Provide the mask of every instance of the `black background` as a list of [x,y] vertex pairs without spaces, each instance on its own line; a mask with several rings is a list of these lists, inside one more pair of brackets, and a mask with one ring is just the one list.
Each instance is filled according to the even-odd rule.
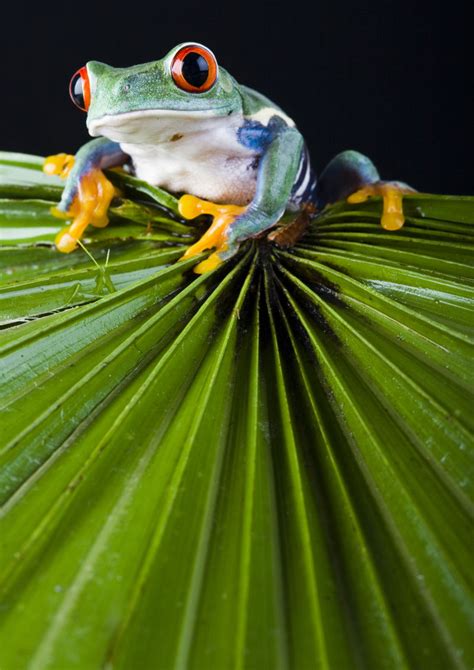
[[431,3],[427,6],[405,0],[349,3],[319,2],[246,2],[197,3],[160,1],[152,3],[107,4],[9,5],[8,16],[3,16],[0,42],[1,112],[1,149],[45,155],[61,151],[73,152],[88,139],[84,116],[69,100],[67,89],[71,75],[88,60],[100,60],[116,66],[125,66],[161,58],[175,44],[185,41],[201,41],[214,51],[218,60],[238,81],[257,89],[278,103],[296,122],[306,139],[318,173],[332,156],[347,147],[359,150],[373,158],[384,178],[399,178],[422,191],[438,193],[473,193],[471,156],[472,117],[469,105],[472,94],[472,76],[464,38],[467,19],[454,4]]

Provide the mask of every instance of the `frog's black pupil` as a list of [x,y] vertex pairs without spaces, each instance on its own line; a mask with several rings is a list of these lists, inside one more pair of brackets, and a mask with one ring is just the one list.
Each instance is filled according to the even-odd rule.
[[196,52],[189,52],[183,60],[182,69],[182,75],[188,84],[194,87],[199,88],[204,85],[208,77],[209,71],[209,67],[205,58],[200,54]]
[[85,108],[85,103],[82,78],[80,74],[76,74],[73,78],[70,89],[71,91],[71,95],[75,103],[81,108]]

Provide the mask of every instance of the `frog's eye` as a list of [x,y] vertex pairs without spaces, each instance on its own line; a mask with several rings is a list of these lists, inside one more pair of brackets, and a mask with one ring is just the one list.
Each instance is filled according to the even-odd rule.
[[69,89],[70,96],[74,104],[80,109],[84,111],[87,111],[90,105],[90,83],[86,67],[84,66],[75,73],[71,79]]
[[183,90],[196,93],[201,93],[209,90],[214,84],[217,78],[218,69],[216,60],[211,51],[200,45],[188,45],[181,48],[174,56],[171,66],[171,74],[176,85]]

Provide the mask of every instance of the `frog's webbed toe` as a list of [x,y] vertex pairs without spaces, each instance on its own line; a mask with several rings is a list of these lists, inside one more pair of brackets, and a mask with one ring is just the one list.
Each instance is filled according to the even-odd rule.
[[234,254],[238,247],[235,243],[231,243],[228,238],[229,228],[236,218],[246,212],[246,207],[231,205],[217,204],[186,194],[179,199],[179,212],[186,219],[193,219],[204,214],[213,216],[213,222],[209,228],[196,243],[189,247],[181,258],[182,261],[193,257],[208,249],[215,248],[215,252],[195,267],[194,272],[198,274],[202,274],[216,268],[227,258]]
[[386,230],[393,231],[398,230],[403,227],[405,221],[402,198],[404,194],[417,192],[415,190],[402,182],[390,181],[379,181],[364,186],[347,197],[348,203],[358,203],[365,202],[369,197],[376,196],[381,196],[383,199],[383,213],[381,219],[381,225]]
[[[74,194],[69,204],[65,207],[62,201],[59,206],[52,209],[52,213],[59,218],[68,219],[73,219],[72,223],[60,231],[56,237],[55,242],[57,249],[62,252],[68,253],[74,250],[89,224],[98,227],[105,227],[108,223],[107,211],[111,201],[115,194],[115,188],[99,168],[91,168],[79,176],[75,185]],[[43,170],[50,174],[57,174],[64,178],[68,176],[74,161],[74,157],[59,154],[59,155],[46,158]]]
[[68,176],[74,164],[75,160],[74,155],[63,153],[56,154],[46,157],[43,164],[43,172],[50,175],[56,175],[64,179]]

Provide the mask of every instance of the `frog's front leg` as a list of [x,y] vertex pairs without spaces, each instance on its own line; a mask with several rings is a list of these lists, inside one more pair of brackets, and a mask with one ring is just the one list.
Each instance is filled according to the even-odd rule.
[[404,219],[402,201],[403,194],[416,192],[413,188],[402,182],[394,181],[382,181],[376,168],[369,158],[358,152],[350,150],[341,153],[331,160],[322,173],[318,182],[316,190],[317,204],[318,209],[322,209],[325,205],[344,199],[352,203],[364,202],[368,197],[378,195],[383,198],[383,213],[381,219],[382,227],[387,230],[398,230],[404,225]]
[[46,158],[43,169],[50,174],[56,174],[67,179],[60,203],[52,211],[56,216],[66,219],[73,219],[72,223],[59,232],[55,241],[58,250],[67,253],[73,251],[77,246],[78,242],[89,224],[99,227],[104,227],[108,224],[107,211],[116,190],[104,174],[102,169],[122,165],[130,158],[123,152],[118,144],[105,138],[99,138],[84,145],[74,157],[63,154]]
[[214,221],[210,228],[197,243],[188,249],[182,258],[189,258],[207,249],[215,247],[216,251],[196,267],[194,272],[201,273],[207,272],[235,254],[243,241],[258,235],[276,224],[284,213],[291,194],[300,162],[303,145],[303,138],[296,128],[288,126],[280,117],[275,116],[262,131],[264,145],[258,168],[255,197],[245,209],[234,205],[216,205],[197,199],[189,200],[189,196],[183,196],[180,202],[181,213],[187,218],[193,218],[201,213],[211,213],[214,217]]

